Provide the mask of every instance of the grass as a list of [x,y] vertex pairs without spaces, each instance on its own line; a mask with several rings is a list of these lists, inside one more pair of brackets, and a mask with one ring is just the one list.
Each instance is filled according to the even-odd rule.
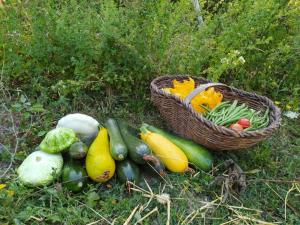
[[[146,104],[135,107],[136,98],[124,104],[122,100],[111,97],[106,99],[85,99],[78,97],[72,100],[64,99],[42,104],[33,99],[27,98],[25,93],[10,91],[12,95],[5,94],[0,114],[1,130],[0,137],[1,141],[0,152],[0,175],[9,166],[9,162],[13,160],[12,167],[5,176],[0,179],[0,183],[7,185],[0,192],[0,224],[123,224],[126,220],[130,220],[129,225],[141,220],[141,224],[166,224],[168,220],[168,203],[170,210],[169,214],[170,224],[300,224],[300,182],[299,178],[300,170],[300,131],[299,120],[293,120],[283,119],[281,128],[269,139],[249,150],[235,153],[214,153],[215,164],[213,170],[209,172],[197,171],[195,175],[185,174],[168,174],[165,179],[141,190],[136,187],[128,193],[125,187],[114,178],[106,184],[98,184],[90,182],[82,193],[74,194],[67,191],[59,181],[48,187],[36,188],[28,188],[19,183],[15,170],[22,161],[38,144],[42,139],[45,132],[55,126],[55,122],[64,114],[77,111],[84,112],[94,116],[102,122],[108,116],[123,117],[137,125],[142,122],[146,122],[160,126],[166,126],[154,109]],[[225,193],[224,184],[212,187],[208,186],[217,176],[226,172],[223,166],[224,160],[231,158],[246,172],[247,184],[246,192],[242,195],[230,193],[226,201],[222,202]],[[18,139],[17,149],[14,147]]]

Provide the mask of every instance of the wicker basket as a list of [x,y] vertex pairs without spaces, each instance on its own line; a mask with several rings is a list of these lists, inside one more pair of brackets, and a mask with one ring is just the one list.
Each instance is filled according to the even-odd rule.
[[[174,79],[181,81],[188,78],[190,76],[177,75],[173,76],[165,76],[154,79],[151,83],[151,98],[154,104],[158,109],[163,118],[167,121],[172,130],[179,135],[188,139],[191,139],[200,144],[210,149],[219,151],[226,150],[239,150],[248,148],[267,138],[279,127],[281,119],[281,112],[279,108],[275,106],[271,100],[266,97],[260,96],[254,93],[247,92],[219,83],[213,83],[203,78],[196,77],[192,77],[198,87],[183,100],[171,94],[169,94],[161,90],[160,88],[171,87]],[[256,110],[264,111],[269,107],[269,123],[268,127],[254,131],[245,131],[239,132],[222,126],[218,126],[206,119],[190,105],[190,101],[199,93],[209,87],[214,87],[215,89],[223,94],[223,99],[232,101],[236,99],[240,102],[246,103],[247,105]]]

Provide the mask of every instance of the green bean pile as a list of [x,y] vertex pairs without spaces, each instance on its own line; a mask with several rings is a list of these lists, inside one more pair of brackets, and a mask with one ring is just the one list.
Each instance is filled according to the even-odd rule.
[[251,126],[248,128],[244,129],[244,131],[251,131],[263,128],[269,125],[269,109],[267,109],[264,114],[260,111],[257,111],[248,107],[245,103],[238,105],[238,101],[236,100],[235,99],[233,103],[232,103],[228,101],[225,101],[216,106],[214,109],[210,110],[206,107],[201,105],[207,112],[204,116],[209,120],[213,122],[214,124],[227,127],[234,123],[236,123],[239,119],[246,118],[250,120]]

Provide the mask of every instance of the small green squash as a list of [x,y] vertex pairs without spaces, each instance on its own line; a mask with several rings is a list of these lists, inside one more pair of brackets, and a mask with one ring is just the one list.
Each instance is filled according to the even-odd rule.
[[62,182],[63,186],[67,188],[69,190],[75,193],[79,192],[86,186],[87,180],[87,175],[86,171],[80,163],[73,161],[69,161],[64,165],[62,173]]
[[68,154],[71,158],[76,159],[81,159],[85,158],[88,151],[88,148],[83,142],[79,141],[74,143],[73,143],[70,147],[68,151]]

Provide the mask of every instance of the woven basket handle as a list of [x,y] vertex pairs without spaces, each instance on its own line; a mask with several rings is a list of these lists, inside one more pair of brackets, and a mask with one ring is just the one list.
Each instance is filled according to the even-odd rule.
[[227,85],[220,83],[209,83],[201,85],[200,85],[189,94],[184,100],[185,105],[187,105],[188,106],[193,98],[201,92],[206,90],[207,88],[217,86],[223,86],[228,87]]

